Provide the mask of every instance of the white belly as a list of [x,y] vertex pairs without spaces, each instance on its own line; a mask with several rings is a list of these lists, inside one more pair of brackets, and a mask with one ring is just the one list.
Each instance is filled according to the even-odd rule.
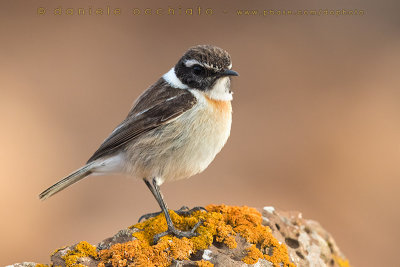
[[226,101],[220,108],[211,104],[205,98],[198,102],[195,107],[185,113],[174,121],[151,132],[145,135],[140,142],[134,143],[125,153],[128,161],[133,164],[126,164],[126,172],[131,175],[141,179],[145,178],[150,179],[157,177],[159,185],[166,181],[170,181],[184,179],[203,171],[212,161],[226,143],[230,133],[232,119],[230,101]]

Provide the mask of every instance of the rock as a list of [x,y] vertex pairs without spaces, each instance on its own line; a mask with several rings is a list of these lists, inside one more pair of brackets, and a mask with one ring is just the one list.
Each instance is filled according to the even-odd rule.
[[262,211],[263,219],[263,225],[270,227],[275,238],[287,245],[291,261],[297,266],[350,266],[342,253],[339,249],[331,235],[316,221],[303,219],[301,212],[291,212],[277,211],[270,207],[264,207]]
[[[84,241],[72,246],[59,249],[51,256],[51,265],[56,266],[70,266],[78,264],[86,266],[126,266],[130,265],[145,266],[254,266],[263,267],[288,266],[312,266],[343,267],[350,266],[330,234],[315,221],[303,219],[301,213],[279,211],[271,207],[264,207],[260,212],[255,209],[246,207],[234,207],[222,205],[210,205],[206,207],[209,212],[197,211],[187,217],[181,217],[171,210],[170,214],[176,226],[183,230],[191,229],[200,219],[204,223],[196,230],[200,235],[190,239],[184,238],[180,239],[168,236],[164,237],[156,244],[152,244],[152,238],[154,234],[167,230],[164,216],[160,215],[126,229],[120,231],[115,235],[102,241],[96,247]],[[34,263],[20,263],[12,266],[34,266]]]
[[5,266],[8,267],[12,267],[10,266],[19,267],[35,267],[37,264],[33,262],[21,262],[23,263],[18,263],[11,265]]

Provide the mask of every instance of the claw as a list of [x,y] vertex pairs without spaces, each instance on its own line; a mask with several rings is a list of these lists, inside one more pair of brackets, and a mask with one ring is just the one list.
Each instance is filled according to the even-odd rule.
[[[195,233],[196,229],[202,224],[201,220],[195,225],[191,231],[183,231],[176,229],[170,216],[168,208],[163,199],[163,197],[160,191],[159,185],[156,176],[150,181],[146,179],[143,179],[145,183],[150,190],[160,206],[161,209],[165,216],[166,221],[168,228],[167,232],[160,233],[155,235],[153,241],[154,244],[158,242],[161,237],[171,234],[179,238],[185,237],[190,238],[198,235],[198,233]],[[194,211],[203,210],[207,211],[201,207],[196,207],[190,210],[184,205],[180,210],[176,211],[177,214],[184,215],[189,215]],[[151,213],[153,214],[148,214],[141,217],[139,221],[144,218],[150,218],[161,213]]]
[[186,237],[186,238],[190,238],[196,236],[197,236],[200,234],[195,232],[197,229],[203,222],[202,220],[199,220],[198,224],[197,222],[196,224],[191,231],[183,231],[179,230],[174,227],[168,227],[168,230],[166,231],[155,235],[153,239],[153,244],[157,244],[160,239],[161,238],[167,235],[173,235],[179,238]]
[[[203,207],[197,206],[199,207],[195,207],[189,210],[187,207],[183,206],[180,210],[176,211],[177,214],[183,216],[188,216],[192,214],[193,212],[202,210],[206,212],[208,211]],[[186,208],[184,211],[183,208]]]

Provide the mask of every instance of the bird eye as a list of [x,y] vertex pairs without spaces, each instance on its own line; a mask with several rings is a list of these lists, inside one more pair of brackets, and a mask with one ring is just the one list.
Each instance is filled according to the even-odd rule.
[[205,70],[202,66],[198,65],[194,65],[193,68],[193,73],[196,75],[200,75],[204,74]]

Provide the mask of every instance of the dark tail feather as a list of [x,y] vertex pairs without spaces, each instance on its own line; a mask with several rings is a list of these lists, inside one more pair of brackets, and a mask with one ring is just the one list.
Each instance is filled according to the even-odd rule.
[[93,163],[89,163],[61,180],[44,191],[39,195],[40,200],[44,200],[64,189],[69,186],[77,182],[82,179],[91,174],[92,167]]

